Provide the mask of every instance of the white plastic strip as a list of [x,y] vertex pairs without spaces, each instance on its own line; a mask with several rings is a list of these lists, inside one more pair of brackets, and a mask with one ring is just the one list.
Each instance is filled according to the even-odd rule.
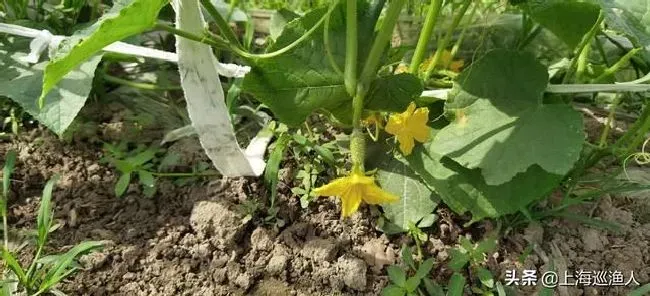
[[614,93],[619,92],[646,92],[650,91],[650,84],[634,84],[620,83],[618,84],[559,84],[557,85],[549,84],[546,89],[546,92],[553,93],[579,93],[602,92]]
[[[218,62],[214,55],[211,46],[180,37],[176,40],[176,45],[181,83],[187,103],[188,113],[194,128],[206,153],[218,170],[226,176],[260,176],[266,167],[263,157],[271,136],[257,136],[245,152],[238,145],[224,98],[224,93],[219,80],[218,69]],[[173,0],[172,4],[176,14],[176,29],[192,32],[200,32],[206,24],[199,5],[199,0]]]
[[[31,51],[27,61],[35,64],[46,47],[57,47],[60,42],[67,37],[58,35],[52,35],[49,31],[45,30],[40,31],[30,28],[9,24],[0,23],[0,33],[6,33],[35,39],[30,44]],[[116,42],[103,49],[104,51],[157,59],[175,63],[179,62],[177,54],[150,48],[130,44],[122,42]],[[233,64],[225,64],[219,63],[217,68],[220,76],[240,78],[250,71],[250,67]]]

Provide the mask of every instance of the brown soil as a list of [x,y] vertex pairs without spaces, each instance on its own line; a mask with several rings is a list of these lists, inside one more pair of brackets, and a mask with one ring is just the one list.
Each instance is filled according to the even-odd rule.
[[[18,150],[19,159],[13,180],[9,214],[10,227],[17,229],[33,229],[40,194],[45,181],[55,173],[62,175],[54,195],[55,217],[63,226],[51,235],[49,251],[63,251],[84,240],[105,240],[107,245],[102,251],[83,257],[81,262],[87,268],[59,287],[70,295],[378,295],[387,283],[386,266],[400,261],[399,247],[410,241],[403,235],[388,237],[376,229],[377,212],[364,206],[362,211],[346,220],[339,220],[339,205],[335,199],[320,199],[311,203],[309,209],[302,209],[297,198],[281,194],[278,206],[285,225],[264,223],[266,191],[260,180],[253,178],[212,178],[183,187],[174,186],[170,180],[162,181],[155,198],[143,197],[138,186],[132,185],[123,199],[114,197],[113,188],[116,176],[113,170],[97,163],[102,154],[99,146],[80,141],[66,144],[44,130],[33,130],[9,143],[0,143],[0,159],[8,149]],[[500,243],[499,251],[488,258],[488,267],[502,280],[507,269],[528,269],[547,270],[551,261],[556,270],[618,270],[628,274],[632,269],[638,282],[650,282],[650,221],[635,213],[639,200],[607,196],[595,204],[573,210],[593,214],[600,219],[622,223],[624,230],[618,234],[562,220],[551,221],[509,234]],[[475,240],[492,227],[490,222],[476,224],[470,229],[463,229],[461,220],[442,207],[438,212],[441,218],[428,232],[429,240],[424,247],[425,256],[432,256],[440,262],[446,261],[459,235],[474,235]],[[556,289],[558,295],[624,295],[626,288],[571,288]],[[532,241],[540,245],[522,264],[516,260]],[[450,273],[441,262],[434,269],[434,277],[445,280]],[[249,205],[259,200],[260,209],[248,217],[244,205]],[[519,288],[521,295],[530,295],[535,289]],[[289,187],[281,183],[280,192],[287,194]]]

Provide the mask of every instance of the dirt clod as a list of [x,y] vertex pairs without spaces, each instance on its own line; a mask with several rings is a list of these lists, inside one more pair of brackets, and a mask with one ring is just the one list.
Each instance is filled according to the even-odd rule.
[[301,255],[311,259],[315,262],[331,262],[335,258],[337,251],[337,244],[333,241],[326,239],[313,239],[306,242],[301,251]]
[[339,258],[336,264],[337,269],[342,278],[345,285],[355,290],[361,291],[365,290],[367,282],[366,275],[367,266],[363,260],[350,256],[345,255]]

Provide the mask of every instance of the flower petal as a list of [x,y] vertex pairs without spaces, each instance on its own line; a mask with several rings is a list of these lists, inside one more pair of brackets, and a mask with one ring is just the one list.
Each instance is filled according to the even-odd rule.
[[390,134],[395,135],[397,135],[403,127],[403,120],[401,119],[401,115],[397,114],[395,115],[391,115],[387,124],[385,127],[385,131]]
[[414,140],[412,136],[407,134],[399,134],[398,136],[397,134],[397,139],[400,145],[400,149],[404,155],[410,155],[414,146]]
[[411,102],[407,108],[407,110],[401,114],[404,118],[408,118],[409,117],[413,114],[416,109],[416,104],[413,102]]
[[429,114],[428,108],[418,108],[414,113],[409,122],[409,132],[417,141],[422,142],[426,142],[429,136],[429,128],[427,125],[428,119],[428,112]]
[[342,217],[347,217],[351,215],[357,211],[361,202],[362,198],[363,191],[361,185],[354,185],[349,187],[347,191],[341,197],[342,205],[341,203],[342,211]]
[[319,196],[337,196],[342,197],[342,195],[346,193],[351,185],[350,177],[343,177],[336,179],[327,184],[317,188],[312,191]]
[[382,204],[394,202],[398,201],[399,197],[384,190],[374,184],[364,187],[364,191],[363,199],[366,203],[371,204]]

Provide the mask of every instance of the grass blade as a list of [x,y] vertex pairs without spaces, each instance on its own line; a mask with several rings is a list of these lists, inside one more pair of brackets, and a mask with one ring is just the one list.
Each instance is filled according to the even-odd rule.
[[39,249],[45,245],[49,231],[52,221],[52,206],[51,201],[52,197],[52,193],[54,186],[59,179],[59,175],[55,175],[47,182],[44,188],[42,196],[39,210],[37,220],[37,226],[38,234],[37,245]]
[[3,200],[7,198],[10,185],[10,177],[14,169],[16,157],[16,152],[12,150],[10,150],[6,155],[5,160],[5,164],[3,170],[3,187],[2,191],[3,195],[2,194]]
[[39,288],[40,292],[48,291],[56,284],[71,274],[78,269],[75,260],[80,256],[103,247],[103,242],[89,241],[87,242],[83,242],[77,245],[64,254],[58,257],[52,268],[48,272],[45,276]]
[[19,283],[26,283],[27,279],[26,275],[24,271],[13,255],[7,250],[3,248],[1,254],[3,259],[6,264],[14,273],[18,279]]
[[264,177],[266,184],[271,191],[271,198],[270,202],[272,207],[274,207],[275,202],[277,194],[277,186],[279,177],[278,175],[280,164],[282,160],[284,153],[290,142],[291,137],[286,134],[282,134],[276,142],[275,148],[271,153],[267,162]]

